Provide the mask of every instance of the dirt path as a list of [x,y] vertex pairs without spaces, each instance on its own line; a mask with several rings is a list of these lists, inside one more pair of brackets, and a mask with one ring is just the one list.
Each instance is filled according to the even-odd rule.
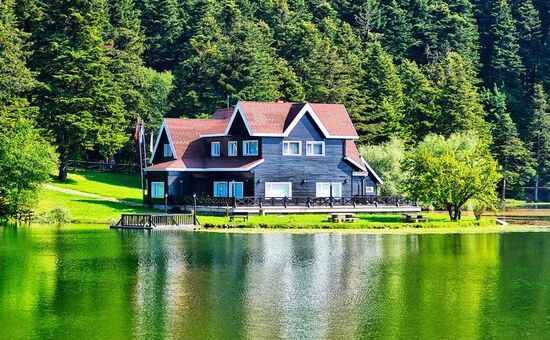
[[102,196],[100,195],[83,192],[75,190],[57,187],[52,185],[46,184],[44,189],[65,193],[71,195],[97,199],[101,200],[106,201],[114,202],[130,206],[137,207],[143,207],[143,205],[139,203],[127,201],[128,200],[123,200],[111,197]]

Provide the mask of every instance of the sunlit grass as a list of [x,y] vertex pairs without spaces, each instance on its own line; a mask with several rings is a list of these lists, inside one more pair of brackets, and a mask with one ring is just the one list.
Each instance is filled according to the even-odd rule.
[[141,203],[142,201],[142,195],[140,177],[137,175],[106,173],[84,172],[68,173],[68,178],[66,182],[60,182],[54,179],[50,184],[58,187],[109,197]]
[[128,206],[120,203],[91,198],[68,194],[51,190],[45,189],[40,192],[40,200],[35,210],[39,215],[44,214],[57,207],[63,207],[69,210],[71,221],[77,223],[95,223],[106,224],[116,219],[120,218],[120,214],[127,213],[157,212],[159,211],[144,208]]

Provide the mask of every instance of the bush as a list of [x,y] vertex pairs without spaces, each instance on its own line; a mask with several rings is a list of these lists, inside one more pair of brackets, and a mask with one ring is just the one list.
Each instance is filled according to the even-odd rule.
[[56,207],[47,213],[46,220],[45,222],[50,223],[61,224],[71,222],[70,213],[70,212],[67,208],[63,207]]

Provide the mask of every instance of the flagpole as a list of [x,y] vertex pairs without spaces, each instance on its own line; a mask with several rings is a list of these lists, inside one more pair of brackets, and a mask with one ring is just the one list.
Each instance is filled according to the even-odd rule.
[[143,141],[143,126],[141,122],[139,122],[139,140],[138,144],[140,157],[140,168],[141,186],[142,192],[143,204],[145,204],[144,198],[145,198],[144,182],[143,161],[143,147],[142,149]]

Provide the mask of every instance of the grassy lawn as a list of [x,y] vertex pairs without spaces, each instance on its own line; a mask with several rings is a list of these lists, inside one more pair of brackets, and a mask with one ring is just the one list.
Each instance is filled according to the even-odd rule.
[[402,223],[402,215],[369,214],[357,215],[358,220],[354,223],[336,223],[328,222],[326,214],[286,215],[249,216],[249,222],[229,222],[229,217],[207,216],[198,216],[199,221],[205,228],[223,228],[227,227],[234,228],[282,228],[299,229],[303,228],[322,229],[382,229],[415,228],[455,228],[483,226],[495,226],[495,219],[490,217],[484,217],[481,221],[477,221],[471,216],[466,216],[459,222],[450,222],[449,217],[445,214],[437,213],[423,214],[430,221],[421,223]]
[[45,189],[40,192],[40,200],[35,210],[39,214],[48,212],[57,207],[62,207],[69,210],[71,220],[75,223],[95,223],[106,224],[114,220],[119,218],[122,213],[158,212],[158,211],[129,206],[114,202],[105,201],[97,199],[73,195]]
[[58,187],[80,191],[93,194],[125,200],[140,203],[142,202],[142,194],[141,190],[140,177],[136,175],[105,173],[84,172],[68,173],[68,178],[66,182],[59,182],[54,179],[50,184]]

